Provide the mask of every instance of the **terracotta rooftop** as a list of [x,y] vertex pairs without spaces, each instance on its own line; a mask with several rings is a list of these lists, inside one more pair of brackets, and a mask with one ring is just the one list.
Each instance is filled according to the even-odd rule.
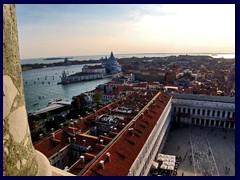
[[105,84],[110,85],[121,85],[123,83],[121,82],[116,81],[114,82],[112,81]]
[[116,89],[116,93],[119,93],[123,91],[134,91],[133,88],[134,87],[128,86],[120,86]]
[[[36,149],[41,152],[48,158],[55,154],[56,153],[67,145],[69,144],[68,137],[68,135],[61,129],[55,132],[54,133],[55,137],[53,139],[52,135],[42,140],[41,140],[34,144],[35,149]],[[61,143],[56,143],[57,141]]]
[[[69,172],[78,175],[87,166],[91,166],[83,175],[127,175],[127,171],[138,154],[147,138],[151,132],[157,120],[169,99],[171,97],[163,93],[158,93],[158,91],[139,90],[133,92],[130,94],[115,102],[111,103],[100,109],[81,119],[73,121],[68,127],[55,131],[52,135],[41,140],[35,143],[34,147],[41,152],[48,158],[57,153],[63,148],[70,144],[78,144],[86,147],[91,146],[91,148],[88,152],[83,154],[85,157],[85,161],[83,162],[79,160],[73,164],[69,171]],[[109,114],[123,117],[117,127],[104,135],[93,136],[85,133],[92,128],[91,122],[96,120],[101,114]],[[106,168],[103,170],[98,168],[99,161],[106,156],[106,152],[110,152],[111,156],[111,162],[106,163]],[[129,108],[134,110],[131,114],[114,111],[113,110],[120,107]],[[126,128],[132,127],[131,119],[138,117],[136,120],[133,133],[135,135],[130,136]],[[148,107],[148,114],[145,106],[153,99],[154,96],[156,103],[154,107],[152,105]],[[145,116],[144,120],[139,116],[143,107]],[[96,162],[92,164],[93,158]],[[104,142],[99,142],[101,138]],[[119,172],[116,171],[119,167]],[[75,138],[72,138],[74,134]]]
[[[83,175],[86,176],[126,176],[129,172],[129,170],[143,146],[159,118],[162,112],[169,101],[171,97],[164,93],[158,93],[155,97],[155,105],[149,104],[144,109],[143,114],[144,112],[144,117],[141,115],[137,115],[135,118],[135,123],[131,123],[127,126],[119,137],[105,150],[87,170]],[[102,159],[104,162],[104,169],[99,167],[99,163]],[[110,161],[107,160],[106,153],[110,153]],[[129,133],[129,128],[133,128],[133,134]]]
[[[42,139],[34,143],[35,150],[36,149],[41,152],[48,158],[49,158],[60,150],[64,147],[69,144],[69,139],[68,141],[69,134],[68,136],[67,132],[74,133],[74,134],[79,130],[81,130],[81,133],[85,133],[87,131],[91,128],[89,121],[89,120],[94,119],[100,114],[109,113],[109,109],[112,109],[117,107],[120,100],[109,104],[100,109],[95,113],[92,113],[89,115],[80,120],[78,120],[74,122],[72,122],[72,124],[67,127],[58,130],[54,132],[55,137],[53,138],[56,140],[51,140],[53,139],[52,135],[49,136]],[[57,140],[58,140],[61,142],[57,144],[53,142]]]
[[146,83],[140,83],[133,86],[134,87],[147,87],[148,84]]

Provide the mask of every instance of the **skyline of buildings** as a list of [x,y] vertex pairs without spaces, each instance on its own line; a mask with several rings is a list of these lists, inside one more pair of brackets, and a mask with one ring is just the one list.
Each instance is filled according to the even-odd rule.
[[[219,71],[226,72],[234,68],[234,60],[213,59],[207,56],[186,56],[172,57],[167,57],[168,61],[161,59],[147,59],[143,60],[131,59],[120,59],[119,63],[122,67],[124,76],[115,77],[113,81],[99,86],[94,90],[84,94],[88,102],[81,100],[81,95],[73,100],[74,104],[80,101],[81,106],[77,116],[79,117],[70,119],[70,123],[57,130],[53,128],[51,134],[43,138],[43,134],[39,134],[39,139],[35,142],[34,147],[45,155],[53,166],[78,176],[143,176],[152,175],[152,164],[158,164],[155,170],[159,174],[165,174],[165,176],[181,174],[177,167],[182,167],[180,160],[172,162],[171,169],[166,166],[161,166],[162,162],[158,160],[159,155],[164,153],[170,134],[176,124],[180,127],[187,127],[190,125],[199,126],[203,129],[223,128],[224,132],[229,129],[235,131],[235,97],[230,97],[232,93],[226,94],[225,89],[219,93],[220,89],[211,87],[216,85],[220,87],[214,77],[220,80],[222,76],[217,74],[217,70],[211,70],[207,68],[211,64],[212,68],[216,67]],[[193,148],[199,144],[193,141],[190,137],[188,145],[192,143],[190,151],[189,160],[194,164],[189,167],[198,166],[189,175],[197,174],[200,176],[206,174],[214,176],[227,174],[226,171],[222,170],[225,164],[217,163],[210,158],[214,157],[209,149],[216,145],[207,143],[202,150]],[[95,95],[98,95],[104,106],[96,109],[89,105],[89,100],[94,104],[92,100]],[[84,111],[84,103],[89,111],[85,116],[81,116],[79,113]],[[109,60],[114,60],[109,63],[118,64],[112,53]],[[134,71],[143,73],[141,77],[134,76]],[[235,162],[231,162],[231,175],[236,173],[232,167]],[[168,74],[160,73],[162,67],[165,71],[169,68]],[[195,157],[197,152],[202,153],[199,160]],[[171,154],[172,156],[179,159],[178,152]],[[226,76],[231,85],[234,81]],[[202,138],[202,142],[209,140],[206,138]],[[200,69],[196,68],[200,62]],[[193,82],[202,86],[193,85]],[[188,150],[184,158],[185,159],[189,150]],[[190,136],[196,132],[194,130]],[[158,82],[164,83],[164,86]],[[204,162],[208,162],[209,166]],[[212,83],[210,79],[214,80]]]

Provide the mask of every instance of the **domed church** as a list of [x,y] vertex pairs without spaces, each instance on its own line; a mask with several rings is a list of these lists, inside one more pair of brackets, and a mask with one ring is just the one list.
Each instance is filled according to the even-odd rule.
[[120,73],[121,71],[121,66],[116,59],[113,54],[113,52],[111,52],[111,54],[109,58],[102,64],[104,68],[105,66],[106,70],[106,73],[109,74],[113,74]]

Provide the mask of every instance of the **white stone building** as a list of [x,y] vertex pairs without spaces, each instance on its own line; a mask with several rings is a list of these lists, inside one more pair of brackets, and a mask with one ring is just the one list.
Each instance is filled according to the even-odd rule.
[[235,98],[231,97],[213,96],[202,95],[182,94],[172,94],[173,98],[172,103],[173,103],[174,119],[178,122],[186,124],[190,124],[206,126],[215,127],[228,128],[235,129]]

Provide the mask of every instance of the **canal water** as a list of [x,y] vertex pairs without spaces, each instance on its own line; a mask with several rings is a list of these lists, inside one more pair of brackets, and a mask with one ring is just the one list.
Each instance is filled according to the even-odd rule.
[[75,96],[87,91],[94,90],[97,85],[109,82],[111,79],[109,78],[90,81],[71,83],[73,84],[57,84],[61,80],[60,76],[64,70],[72,74],[81,71],[84,65],[75,65],[73,66],[66,66],[54,67],[24,71],[22,75],[23,75],[23,79],[25,95],[26,105],[28,112],[32,112],[47,106],[48,102],[56,98],[61,98],[67,101],[71,101],[73,96]]

